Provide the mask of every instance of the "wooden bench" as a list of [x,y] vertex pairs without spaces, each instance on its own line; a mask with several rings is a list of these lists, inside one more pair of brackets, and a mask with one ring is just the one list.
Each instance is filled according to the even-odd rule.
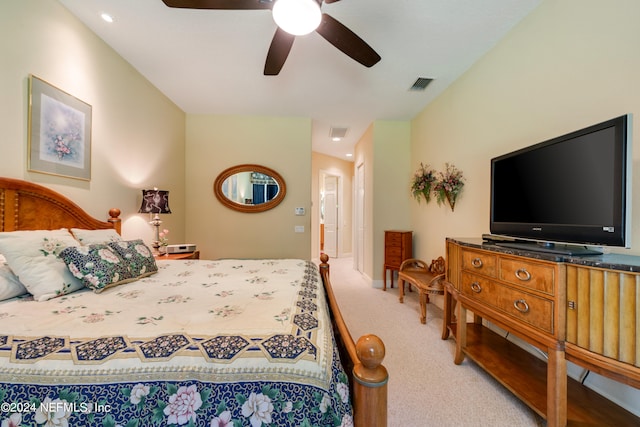
[[419,293],[420,315],[420,322],[426,324],[426,304],[429,303],[429,295],[435,294],[440,295],[444,295],[445,261],[443,256],[431,261],[431,265],[427,267],[424,261],[417,259],[407,259],[401,264],[398,275],[398,281],[400,293],[398,302],[403,303],[404,299],[404,294],[405,282],[416,287]]

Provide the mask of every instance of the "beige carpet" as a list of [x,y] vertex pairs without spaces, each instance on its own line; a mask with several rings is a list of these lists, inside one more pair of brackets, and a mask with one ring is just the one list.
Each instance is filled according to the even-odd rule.
[[442,311],[437,304],[427,304],[427,325],[420,324],[417,292],[406,293],[404,305],[399,303],[397,286],[386,291],[372,288],[360,274],[352,268],[353,262],[351,258],[330,260],[332,283],[344,317],[355,340],[364,333],[375,333],[385,342],[386,353],[384,364],[389,372],[388,427],[467,426],[517,427],[521,426],[534,427],[547,425],[542,419],[470,360],[466,360],[460,365],[453,364],[454,344],[452,339],[441,341]]

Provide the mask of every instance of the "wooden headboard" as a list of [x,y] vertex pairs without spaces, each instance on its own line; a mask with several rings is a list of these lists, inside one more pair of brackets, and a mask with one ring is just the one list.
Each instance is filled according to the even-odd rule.
[[62,228],[107,229],[114,228],[120,235],[121,229],[120,210],[114,208],[109,211],[110,218],[106,221],[101,221],[92,217],[76,204],[64,196],[43,186],[22,180],[0,177],[0,231],[37,230],[50,230]]

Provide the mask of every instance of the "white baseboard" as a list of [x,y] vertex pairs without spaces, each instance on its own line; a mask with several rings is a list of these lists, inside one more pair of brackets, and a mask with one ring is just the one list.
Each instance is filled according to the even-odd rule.
[[380,279],[381,280],[371,280],[371,278],[365,275],[366,279],[368,280],[372,287],[379,289],[383,289],[384,285],[384,281]]

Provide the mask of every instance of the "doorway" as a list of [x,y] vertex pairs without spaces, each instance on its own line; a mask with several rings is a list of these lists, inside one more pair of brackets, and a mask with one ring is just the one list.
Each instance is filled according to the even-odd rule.
[[339,241],[339,236],[340,232],[339,225],[340,212],[339,191],[340,177],[335,175],[327,174],[321,172],[320,207],[320,251],[326,253],[329,257],[334,258],[338,257],[340,248]]
[[354,266],[359,272],[364,273],[364,243],[365,218],[364,214],[365,210],[364,200],[365,194],[365,186],[364,163],[362,163],[357,166],[356,172],[355,193],[355,255]]

